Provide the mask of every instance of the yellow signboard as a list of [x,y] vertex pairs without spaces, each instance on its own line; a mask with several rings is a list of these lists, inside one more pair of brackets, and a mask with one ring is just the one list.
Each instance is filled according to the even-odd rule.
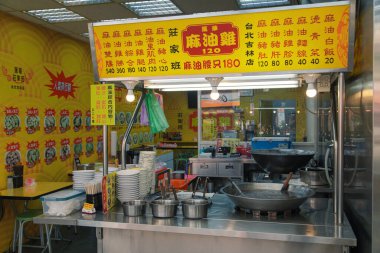
[[91,85],[91,125],[115,125],[115,88],[113,84],[104,84],[100,85]]
[[184,17],[177,17],[172,20],[153,19],[148,21],[140,20],[135,22],[114,24],[101,23],[93,24],[91,38],[96,55],[97,67],[100,80],[114,80],[118,78],[141,79],[148,79],[155,76],[160,77],[192,75],[211,76],[209,75],[224,74],[266,72],[279,72],[317,70],[321,72],[347,69],[348,63],[350,5],[345,2],[328,6],[320,5],[294,9],[263,9],[255,12],[201,17],[195,18],[191,16]]

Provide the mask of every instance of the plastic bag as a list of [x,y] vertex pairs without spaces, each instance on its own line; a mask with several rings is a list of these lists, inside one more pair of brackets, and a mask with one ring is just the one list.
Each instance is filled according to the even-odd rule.
[[169,127],[169,125],[166,118],[164,113],[155,95],[152,90],[149,90],[147,94],[146,93],[146,98],[145,100],[147,112],[148,112],[149,122],[150,127],[153,134],[164,131]]
[[148,126],[149,124],[149,119],[147,110],[145,100],[142,104],[141,110],[140,125],[143,126]]

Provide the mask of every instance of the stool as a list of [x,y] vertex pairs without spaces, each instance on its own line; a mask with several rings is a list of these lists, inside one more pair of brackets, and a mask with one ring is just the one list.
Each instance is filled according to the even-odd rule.
[[[23,245],[22,244],[23,240],[24,225],[28,222],[32,222],[34,217],[36,217],[42,214],[43,213],[39,210],[28,210],[23,213],[16,216],[15,223],[13,239],[13,244],[12,249],[14,253],[16,249],[16,242],[18,245],[18,253],[22,253],[22,249]],[[41,244],[40,246],[36,245],[24,245],[25,246],[30,247],[41,248],[45,248],[43,225],[39,225],[40,229],[40,238]],[[48,246],[50,253],[50,244]],[[46,234],[48,234],[48,231],[46,231]]]

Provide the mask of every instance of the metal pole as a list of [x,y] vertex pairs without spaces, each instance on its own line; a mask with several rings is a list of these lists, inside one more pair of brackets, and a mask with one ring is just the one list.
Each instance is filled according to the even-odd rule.
[[198,156],[201,152],[201,148],[202,134],[202,116],[201,99],[201,91],[197,91],[197,109],[198,127],[198,134],[197,138],[198,142]]
[[139,99],[130,121],[129,123],[128,121],[128,126],[123,138],[122,143],[121,152],[121,156],[122,164],[121,166],[123,170],[126,169],[126,156],[125,156],[127,140],[129,136],[133,126],[133,124],[135,120],[145,98],[145,93],[143,89],[142,92],[142,93]]
[[338,165],[335,171],[335,179],[334,192],[335,202],[334,207],[336,208],[335,213],[335,224],[343,224],[343,192],[344,188],[343,175],[343,171],[344,163],[343,165],[344,157],[344,124],[345,102],[345,87],[344,74],[340,72],[338,82],[338,130],[337,151],[337,163]]
[[108,173],[108,127],[107,125],[103,125],[103,176],[107,175]]
[[[107,125],[103,125],[103,176],[104,176],[108,174],[108,127]],[[102,84],[105,84],[105,82],[102,82]]]

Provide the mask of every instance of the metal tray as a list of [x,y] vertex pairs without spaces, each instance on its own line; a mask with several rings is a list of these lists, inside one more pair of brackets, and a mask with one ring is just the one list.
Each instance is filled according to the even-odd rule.
[[279,211],[290,210],[298,208],[305,200],[313,195],[315,192],[306,186],[290,185],[287,193],[280,192],[283,184],[279,183],[242,183],[237,185],[240,188],[244,195],[240,195],[232,185],[227,186],[221,189],[221,192],[227,195],[237,207],[253,210],[270,211]]

